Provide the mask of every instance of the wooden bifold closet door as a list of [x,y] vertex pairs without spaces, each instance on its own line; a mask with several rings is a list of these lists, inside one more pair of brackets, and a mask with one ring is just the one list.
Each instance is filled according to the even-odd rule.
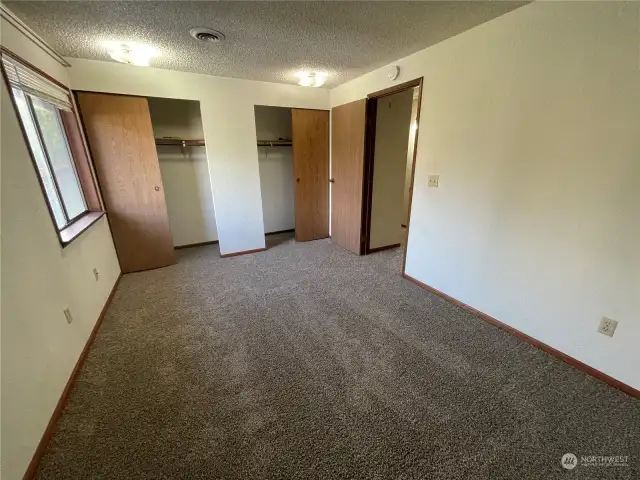
[[77,99],[111,229],[121,269],[125,273],[162,267],[175,263],[175,256],[165,200],[163,187],[147,99],[142,97],[83,92],[78,92]]
[[332,242],[343,248],[358,254],[362,254],[363,240],[361,228],[362,224],[365,134],[365,120],[366,100],[362,99],[333,108],[331,112],[332,134],[332,176],[334,180],[332,187],[332,199],[331,232]]
[[305,241],[329,237],[329,111],[320,110],[292,109],[292,140],[294,171],[295,237],[296,241]]

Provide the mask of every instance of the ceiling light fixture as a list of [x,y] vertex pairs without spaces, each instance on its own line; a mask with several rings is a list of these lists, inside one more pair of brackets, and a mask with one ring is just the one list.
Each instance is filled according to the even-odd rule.
[[139,66],[150,66],[150,59],[158,55],[158,51],[153,47],[135,42],[106,41],[101,44],[106,47],[111,58],[119,62]]
[[313,87],[318,87],[322,86],[325,82],[328,76],[327,72],[305,72],[301,71],[295,74],[299,79],[298,84],[302,86]]

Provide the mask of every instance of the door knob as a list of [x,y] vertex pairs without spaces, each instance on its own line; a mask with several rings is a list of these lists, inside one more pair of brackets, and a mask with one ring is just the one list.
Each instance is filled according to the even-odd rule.
[[298,184],[300,182],[300,178],[297,178],[296,181]]
[[159,186],[155,186],[154,189],[155,191],[159,191],[160,190]]
[[330,178],[329,181],[330,183],[334,183],[334,179],[332,178]]

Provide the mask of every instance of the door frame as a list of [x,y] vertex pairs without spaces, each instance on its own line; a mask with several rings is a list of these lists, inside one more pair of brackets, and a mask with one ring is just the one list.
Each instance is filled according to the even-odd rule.
[[367,95],[366,109],[365,143],[362,221],[361,229],[362,233],[361,254],[369,254],[383,249],[396,247],[399,245],[370,249],[370,242],[374,165],[376,132],[377,103],[378,99],[401,92],[418,87],[418,102],[416,114],[416,129],[413,150],[412,168],[409,191],[408,217],[405,236],[405,246],[402,264],[402,272],[404,272],[406,259],[406,247],[408,239],[416,159],[423,85],[423,76]]

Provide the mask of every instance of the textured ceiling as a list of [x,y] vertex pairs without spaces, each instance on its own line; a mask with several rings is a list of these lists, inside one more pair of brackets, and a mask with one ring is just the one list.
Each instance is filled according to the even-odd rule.
[[[133,2],[81,1],[26,1],[10,2],[6,5],[64,56],[103,60],[111,60],[99,42],[105,40],[134,41],[150,44],[160,50],[161,55],[151,62],[155,67],[220,76],[284,83],[296,83],[295,72],[303,69],[324,70],[331,74],[325,86],[332,87],[436,43],[521,6],[524,2],[380,2],[307,2],[137,1]],[[190,37],[189,29],[204,26],[222,31],[228,37],[222,44],[203,44]]]

